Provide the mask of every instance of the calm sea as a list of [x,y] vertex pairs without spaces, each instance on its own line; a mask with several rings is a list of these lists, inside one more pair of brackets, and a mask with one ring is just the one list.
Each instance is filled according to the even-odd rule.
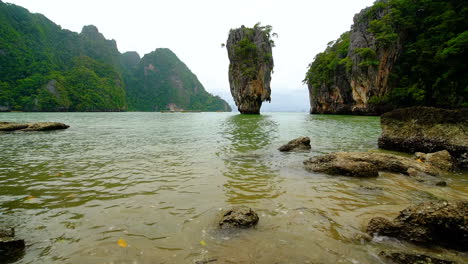
[[[377,253],[385,249],[403,250],[429,254],[437,253],[464,262],[468,256],[445,250],[432,251],[392,240],[382,239],[367,242],[357,239],[370,219],[376,216],[395,217],[399,210],[419,201],[468,199],[468,173],[448,174],[440,177],[448,183],[448,187],[439,187],[401,175],[383,173],[376,179],[359,179],[308,173],[303,168],[302,161],[311,156],[338,151],[377,151],[377,140],[380,133],[379,117],[309,115],[305,113],[267,113],[257,116],[243,116],[232,113],[0,113],[0,121],[58,121],[72,126],[68,130],[47,132],[21,132],[0,134],[0,226],[15,226],[18,237],[27,240],[26,254],[18,263],[193,263],[199,260],[217,259],[217,263],[378,263]],[[246,205],[256,210],[261,218],[256,229],[235,232],[222,232],[216,229],[216,220],[221,210],[236,205]],[[313,148],[310,152],[280,153],[277,148],[288,141],[300,136],[310,136]]]

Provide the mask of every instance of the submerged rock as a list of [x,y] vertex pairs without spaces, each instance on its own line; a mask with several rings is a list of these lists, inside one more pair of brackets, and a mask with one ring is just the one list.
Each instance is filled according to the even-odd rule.
[[271,102],[270,96],[271,92],[270,85],[271,75],[274,65],[272,54],[272,50],[273,42],[270,35],[271,26],[262,27],[257,24],[252,28],[243,27],[235,29],[231,29],[229,35],[226,45],[230,62],[229,69],[229,78],[231,93],[240,113],[245,114],[259,114],[262,102],[266,101]]
[[381,217],[374,217],[368,224],[366,232],[371,235],[376,235],[393,237],[415,243],[430,246],[436,245],[465,251],[468,250],[468,201],[460,201],[458,202],[428,202],[406,208],[392,221]]
[[219,222],[219,226],[221,229],[242,228],[249,228],[254,226],[258,223],[259,219],[258,215],[251,208],[243,207],[235,207],[222,213],[222,216]]
[[13,237],[15,236],[15,232],[14,228],[9,228],[11,229],[0,229],[0,239],[2,238],[9,237]]
[[378,255],[384,259],[389,261],[389,263],[400,264],[456,264],[456,262],[447,260],[444,260],[437,258],[425,255],[417,254],[413,254],[401,252],[391,252],[381,251]]
[[[430,107],[413,107],[398,109],[387,113],[381,116],[381,120],[382,134],[378,141],[379,148],[393,150],[411,153],[418,152],[423,152],[427,153],[445,150],[449,152],[456,160],[460,167],[468,168],[468,109],[449,110]],[[438,157],[433,157],[434,161]]]
[[56,130],[65,129],[69,128],[69,126],[62,123],[53,122],[49,122],[27,123],[5,122],[0,122],[0,131],[45,131]]
[[401,173],[407,175],[426,174],[435,176],[440,174],[439,169],[429,164],[423,163],[410,158],[398,156],[390,154],[362,152],[338,152],[325,155],[313,157],[304,161],[305,169],[312,172],[320,172],[332,175],[339,175],[357,177],[377,177],[379,171],[383,171],[395,173]]
[[287,152],[295,150],[311,150],[310,139],[309,137],[300,137],[290,141],[286,144],[280,147],[278,150],[282,152]]

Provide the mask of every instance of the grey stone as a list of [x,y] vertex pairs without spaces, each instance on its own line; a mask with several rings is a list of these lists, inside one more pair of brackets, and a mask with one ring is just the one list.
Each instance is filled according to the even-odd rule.
[[310,139],[309,137],[300,137],[290,141],[286,144],[280,147],[278,150],[282,152],[287,152],[295,150],[311,150]]
[[221,218],[219,222],[219,226],[221,229],[244,228],[249,228],[258,224],[259,218],[256,212],[254,212],[251,208],[243,207],[235,207],[223,212]]

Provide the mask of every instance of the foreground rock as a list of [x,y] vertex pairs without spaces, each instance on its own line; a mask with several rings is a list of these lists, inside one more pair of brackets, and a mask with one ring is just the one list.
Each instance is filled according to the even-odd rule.
[[12,263],[20,259],[24,255],[25,244],[24,240],[14,239],[14,229],[0,230],[0,263]]
[[415,159],[382,153],[356,152],[338,152],[325,155],[313,157],[303,162],[307,171],[320,172],[332,175],[339,175],[357,177],[377,177],[379,171],[383,171],[395,173],[401,173],[407,175],[416,176],[420,174],[426,174],[435,176],[439,175],[440,170],[434,166],[424,162],[420,162]]
[[223,211],[221,218],[219,222],[219,226],[221,229],[244,228],[249,228],[254,226],[258,223],[259,219],[258,215],[251,208],[243,207],[235,207],[224,212]]
[[446,171],[451,171],[455,169],[455,164],[453,159],[449,152],[445,150],[441,151],[440,151],[433,153],[429,153],[427,154],[420,152],[415,153],[416,156],[420,161],[425,162],[431,165]]
[[428,153],[443,150],[447,150],[457,161],[460,167],[468,168],[468,109],[451,110],[428,107],[413,107],[398,109],[387,113],[381,116],[381,120],[382,134],[378,141],[379,148],[411,153],[418,152],[423,152]]
[[468,250],[468,201],[452,202],[429,202],[409,207],[401,212],[393,221],[380,217],[372,218],[368,225],[366,232],[371,235],[376,235],[393,237],[415,243],[430,246],[438,246],[465,251]]
[[270,34],[271,28],[270,26],[263,27],[257,24],[252,28],[243,27],[235,29],[231,29],[229,35],[226,45],[230,62],[229,69],[229,78],[231,93],[240,113],[245,114],[259,114],[262,102],[266,101],[271,102],[270,96],[271,92],[270,85],[271,75],[274,65],[272,54],[272,42]]
[[310,139],[309,137],[300,137],[290,141],[286,144],[280,147],[278,150],[282,152],[287,152],[295,150],[311,150]]
[[62,123],[53,122],[49,122],[27,123],[5,122],[0,122],[0,131],[45,131],[56,130],[65,129],[69,128],[69,126]]
[[390,261],[387,263],[402,264],[454,264],[457,262],[445,260],[425,255],[416,254],[412,254],[399,252],[387,252],[383,251],[379,253],[379,256],[388,261]]

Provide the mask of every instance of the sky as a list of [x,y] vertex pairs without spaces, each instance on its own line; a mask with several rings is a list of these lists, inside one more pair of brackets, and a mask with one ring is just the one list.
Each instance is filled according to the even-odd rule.
[[238,0],[231,1],[215,0],[87,0],[74,1],[54,0],[3,0],[27,8],[30,12],[43,14],[64,29],[80,32],[84,25],[95,25],[107,39],[115,39],[120,52],[136,51],[142,56],[158,48],[169,48],[185,63],[198,78],[208,92],[220,96],[233,106],[234,104],[229,90],[228,73],[229,62],[226,48],[222,48],[221,44],[226,42],[230,29],[244,25],[250,28],[259,21],[264,25],[271,25],[279,38],[274,39],[276,46],[272,51],[275,65],[271,83],[272,95],[272,102],[263,104],[262,111],[309,111],[310,106],[307,86],[303,82],[307,68],[317,53],[324,51],[329,42],[336,39],[344,32],[350,29],[353,22],[353,16],[362,9],[373,4],[374,0]]

